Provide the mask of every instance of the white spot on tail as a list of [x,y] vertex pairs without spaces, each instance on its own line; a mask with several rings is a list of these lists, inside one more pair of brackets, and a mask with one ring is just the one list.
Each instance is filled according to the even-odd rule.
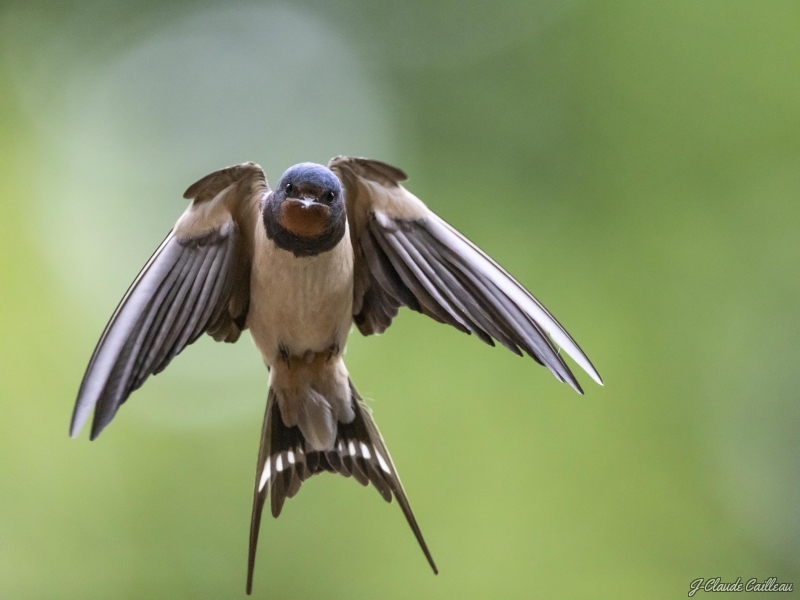
[[276,471],[281,473],[284,467],[282,459],[282,454],[279,454],[277,458],[276,465]]
[[269,457],[264,465],[264,469],[260,480],[259,487],[259,492],[263,491],[266,484],[270,478],[271,470],[271,463]]
[[349,454],[352,456],[357,456],[354,442],[355,441],[351,440],[348,442],[348,446]]
[[371,458],[371,454],[369,449],[365,443],[361,441],[360,445],[362,454],[364,458],[368,460]]
[[294,451],[290,449],[288,452],[288,461],[290,465],[294,465],[295,463],[295,458]]
[[381,453],[376,450],[376,455],[378,460],[381,467],[387,474],[391,474],[391,472],[386,462],[382,456]]

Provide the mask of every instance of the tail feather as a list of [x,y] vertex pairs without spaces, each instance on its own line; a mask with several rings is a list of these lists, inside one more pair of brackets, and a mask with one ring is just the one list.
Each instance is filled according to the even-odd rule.
[[251,593],[261,515],[268,495],[273,517],[279,516],[286,498],[292,498],[299,490],[303,481],[314,475],[326,471],[352,477],[365,486],[371,483],[387,502],[396,499],[434,573],[439,573],[421,533],[390,455],[368,408],[350,381],[355,418],[348,424],[339,423],[333,451],[315,451],[307,443],[298,427],[286,427],[283,423],[275,394],[271,389],[268,398],[258,457],[251,524],[247,582],[247,594]]

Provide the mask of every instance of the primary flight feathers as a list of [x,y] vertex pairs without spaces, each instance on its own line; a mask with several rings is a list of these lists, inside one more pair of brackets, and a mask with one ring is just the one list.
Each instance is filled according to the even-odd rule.
[[496,340],[517,354],[522,350],[550,369],[559,380],[567,382],[580,392],[581,388],[548,336],[572,358],[601,386],[602,380],[590,361],[566,331],[544,307],[513,278],[482,251],[430,210],[400,184],[407,178],[403,171],[381,162],[361,158],[335,157],[328,165],[344,183],[351,238],[356,254],[354,320],[363,335],[385,331],[401,306],[406,306],[465,332],[474,334],[490,345]]

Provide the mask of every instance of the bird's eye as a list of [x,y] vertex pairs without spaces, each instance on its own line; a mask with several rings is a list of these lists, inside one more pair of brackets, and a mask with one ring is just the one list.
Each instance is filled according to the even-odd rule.
[[291,196],[294,194],[295,190],[294,186],[290,183],[287,183],[285,187],[285,192],[287,196]]
[[325,195],[325,199],[328,203],[332,203],[334,201],[335,197],[335,192],[333,191],[328,191]]

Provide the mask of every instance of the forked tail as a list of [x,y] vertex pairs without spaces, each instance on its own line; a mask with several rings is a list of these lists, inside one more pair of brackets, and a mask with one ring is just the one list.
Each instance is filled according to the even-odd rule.
[[339,423],[333,451],[314,451],[306,442],[298,427],[288,427],[284,425],[274,391],[269,392],[257,464],[251,524],[247,582],[247,594],[251,593],[260,522],[264,505],[269,495],[272,515],[277,518],[282,509],[285,499],[293,497],[307,478],[322,472],[339,473],[346,477],[353,477],[364,486],[371,483],[388,503],[395,497],[435,574],[439,573],[420,531],[389,453],[370,411],[351,382],[349,382],[355,417],[350,424]]

